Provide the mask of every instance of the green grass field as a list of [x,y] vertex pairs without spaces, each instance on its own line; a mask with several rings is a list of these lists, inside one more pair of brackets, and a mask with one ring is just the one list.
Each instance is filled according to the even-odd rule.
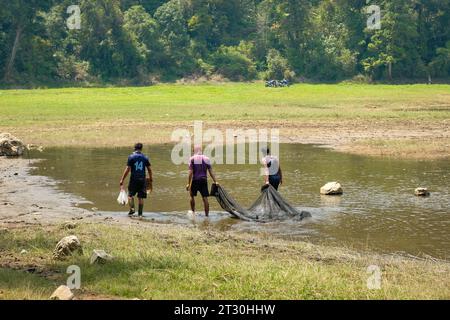
[[[56,287],[65,283],[68,276],[65,272],[68,265],[78,265],[81,269],[81,291],[75,291],[78,298],[175,299],[442,299],[450,297],[449,264],[435,261],[416,261],[409,259],[355,253],[350,250],[318,246],[302,242],[293,242],[280,240],[164,225],[150,225],[146,227],[91,225],[83,224],[73,230],[83,244],[84,255],[76,255],[64,261],[54,261],[51,257],[56,242],[68,233],[55,226],[42,231],[42,227],[15,229],[0,235],[3,267],[9,263],[16,269],[0,268],[0,299],[47,299]],[[367,268],[371,265],[378,265],[382,271],[381,290],[367,289]],[[114,260],[104,265],[89,265],[89,256],[93,249],[104,249],[114,256]],[[19,254],[23,248],[29,252],[24,255]]]
[[284,119],[294,120],[317,119],[377,119],[420,119],[424,120],[447,119],[450,115],[450,85],[404,85],[400,86],[380,85],[351,85],[347,84],[333,85],[295,85],[289,88],[266,88],[261,84],[226,83],[219,85],[176,85],[164,84],[151,87],[129,88],[108,88],[20,90],[0,90],[0,107],[3,127],[26,126],[38,126],[89,123],[100,121],[178,121],[188,121],[199,119],[215,121],[228,120],[261,120]]

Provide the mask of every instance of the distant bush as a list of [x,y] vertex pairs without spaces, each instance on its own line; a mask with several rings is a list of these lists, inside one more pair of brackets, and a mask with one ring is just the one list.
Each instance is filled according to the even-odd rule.
[[58,76],[62,79],[68,81],[86,81],[90,78],[89,71],[90,67],[89,62],[83,61],[78,61],[75,57],[71,55],[67,56],[60,55],[59,57],[58,55],[57,72]]
[[270,49],[267,56],[267,70],[264,75],[265,80],[274,79],[286,79],[292,81],[295,76],[295,72],[291,70],[287,59],[283,57],[279,51],[275,49]]
[[369,75],[359,74],[350,79],[343,82],[349,83],[364,84],[372,83],[372,79]]
[[229,79],[235,81],[246,80],[250,80],[255,79],[256,75],[257,75],[255,63],[252,60],[248,55],[247,48],[241,44],[240,46],[221,46],[215,53],[211,55],[211,61],[215,68],[215,73],[220,74]]
[[198,67],[200,71],[201,74],[206,76],[209,77],[213,75],[215,69],[214,66],[206,62],[202,59],[198,59],[197,61]]

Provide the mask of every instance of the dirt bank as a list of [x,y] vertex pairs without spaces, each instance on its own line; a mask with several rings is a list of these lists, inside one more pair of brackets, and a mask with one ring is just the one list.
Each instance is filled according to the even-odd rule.
[[[281,142],[288,143],[322,144],[339,151],[365,155],[420,159],[440,159],[450,157],[450,120],[429,121],[409,120],[381,120],[377,121],[357,120],[329,120],[319,121],[315,120],[303,121],[285,119],[270,121],[241,120],[231,121],[204,121],[204,129],[213,128],[218,129],[225,133],[225,129],[280,129]],[[12,128],[3,128],[29,143],[41,145],[48,147],[53,146],[129,146],[130,142],[138,139],[147,144],[164,143],[170,143],[173,130],[181,128],[192,130],[193,122],[132,122],[128,121],[112,122],[105,122],[99,121],[94,123],[74,126],[29,127],[16,129]]]

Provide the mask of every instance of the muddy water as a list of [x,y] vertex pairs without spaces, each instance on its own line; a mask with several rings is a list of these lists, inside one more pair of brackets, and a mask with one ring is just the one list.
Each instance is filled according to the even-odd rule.
[[[150,156],[154,172],[154,192],[146,203],[146,218],[150,221],[170,223],[195,224],[245,232],[268,233],[295,239],[302,239],[386,252],[404,252],[416,255],[429,255],[450,260],[450,161],[413,161],[381,159],[343,154],[314,146],[289,144],[281,146],[280,155],[284,176],[284,184],[280,190],[283,196],[296,207],[311,211],[313,218],[300,222],[287,221],[265,224],[251,223],[234,220],[221,211],[215,200],[211,199],[213,215],[209,220],[199,217],[194,221],[187,218],[188,200],[185,188],[187,177],[186,167],[173,165],[170,159],[171,145],[152,146],[144,151]],[[95,207],[102,212],[122,214],[126,210],[116,203],[119,180],[130,150],[125,148],[92,149],[72,148],[54,148],[30,156],[46,159],[40,163],[33,173],[56,178],[62,190],[82,196],[93,203],[83,205],[89,208]],[[244,206],[248,206],[257,198],[261,181],[259,165],[215,165],[215,171],[222,185]],[[319,194],[320,187],[328,181],[338,181],[342,183],[345,194],[341,197],[326,197]],[[418,198],[414,196],[414,189],[419,186],[427,186],[433,194],[428,198]]]

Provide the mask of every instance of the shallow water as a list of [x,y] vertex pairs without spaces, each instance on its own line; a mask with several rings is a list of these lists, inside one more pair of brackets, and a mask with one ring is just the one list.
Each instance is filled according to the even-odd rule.
[[[210,199],[212,215],[208,221],[199,216],[193,221],[185,215],[189,207],[187,193],[184,189],[187,181],[186,165],[175,166],[170,159],[171,145],[152,146],[144,151],[150,156],[154,173],[154,190],[146,204],[146,218],[150,221],[215,227],[226,230],[231,229],[245,232],[268,233],[295,239],[304,239],[336,245],[342,245],[385,252],[404,252],[416,255],[428,255],[446,259],[450,259],[450,192],[448,186],[450,175],[450,164],[448,160],[424,161],[381,159],[337,153],[323,148],[307,145],[286,144],[280,147],[280,159],[284,174],[284,184],[280,189],[281,194],[294,206],[310,211],[314,217],[301,222],[286,221],[263,224],[238,221],[223,213],[214,199]],[[89,149],[83,148],[52,148],[40,153],[33,152],[30,156],[44,159],[33,172],[39,175],[45,175],[60,181],[59,187],[65,191],[82,196],[93,203],[81,205],[90,208],[95,207],[102,212],[125,212],[124,208],[117,204],[118,184],[130,150],[126,148]],[[259,174],[259,165],[216,165],[214,168],[221,184],[244,206],[250,206],[258,196],[262,180]],[[321,196],[318,189],[328,181],[339,181],[343,186],[345,194],[340,197]],[[418,198],[414,196],[414,189],[419,186],[427,186],[433,194],[428,198]]]

